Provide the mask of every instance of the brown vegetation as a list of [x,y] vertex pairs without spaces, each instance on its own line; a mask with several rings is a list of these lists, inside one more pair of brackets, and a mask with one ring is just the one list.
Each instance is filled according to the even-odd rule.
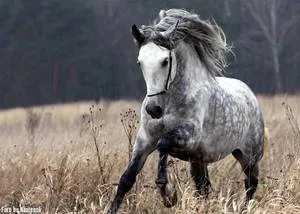
[[[103,101],[99,103],[81,103],[40,107],[28,109],[14,109],[0,112],[0,140],[1,144],[0,155],[0,207],[40,207],[44,213],[65,213],[69,212],[88,213],[100,213],[104,212],[116,189],[116,185],[128,162],[132,146],[130,142],[135,136],[135,129],[138,124],[138,117],[130,108],[139,111],[140,103],[123,101],[113,102]],[[230,157],[210,165],[209,169],[213,190],[207,199],[193,198],[194,188],[187,163],[173,159],[169,163],[168,170],[179,191],[179,203],[174,207],[170,209],[164,207],[158,190],[155,186],[156,164],[157,153],[151,155],[138,179],[137,183],[124,201],[120,213],[296,213],[300,213],[300,133],[298,124],[300,111],[300,96],[279,96],[277,97],[259,97],[264,114],[269,137],[265,149],[265,154],[261,164],[261,173],[259,187],[254,199],[246,206],[244,202],[243,175],[238,164]]]

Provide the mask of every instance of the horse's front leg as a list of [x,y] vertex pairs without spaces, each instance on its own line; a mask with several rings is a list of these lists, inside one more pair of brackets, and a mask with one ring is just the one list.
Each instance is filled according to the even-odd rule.
[[[175,188],[172,183],[168,183],[167,172],[167,160],[168,154],[172,154],[176,153],[181,158],[187,154],[183,153],[181,154],[180,150],[187,150],[186,145],[188,141],[191,137],[193,133],[193,128],[189,125],[185,125],[172,130],[161,137],[158,141],[157,145],[157,149],[159,152],[158,171],[156,183],[160,189],[160,191],[164,201],[164,205],[167,207],[173,207],[177,202],[177,196]],[[188,158],[187,156],[183,159]]]
[[171,185],[173,184],[168,183],[167,172],[167,162],[168,154],[166,153],[159,152],[158,171],[157,175],[156,184],[159,188],[163,199],[163,202],[166,207],[170,207],[174,206],[177,202],[177,198],[176,189],[172,186]]
[[167,162],[168,154],[166,153],[159,152],[158,169],[157,177],[156,182],[157,186],[161,189],[165,187],[167,183]]
[[151,144],[146,145],[146,141],[141,139],[142,138],[138,138],[135,144],[133,155],[133,156],[127,168],[121,177],[118,185],[117,192],[112,202],[108,212],[110,214],[116,214],[121,204],[126,193],[131,189],[134,184],[135,183],[137,174],[139,173],[143,166],[146,160],[150,153],[154,151],[155,148],[150,145]]

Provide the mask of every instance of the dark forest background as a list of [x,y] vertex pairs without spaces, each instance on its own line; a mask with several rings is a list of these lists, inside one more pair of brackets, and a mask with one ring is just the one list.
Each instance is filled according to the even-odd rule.
[[226,75],[238,78],[246,82],[257,93],[269,94],[282,93],[296,93],[300,91],[300,19],[299,0],[149,0],[139,1],[133,0],[0,0],[0,108],[6,108],[10,107],[106,98],[111,99],[126,98],[141,99],[145,93],[145,87],[141,73],[136,65],[137,50],[133,42],[130,31],[132,24],[149,24],[157,16],[160,9],[175,8],[185,8],[199,14],[204,19],[213,18],[223,28],[228,40],[233,46],[235,57],[230,57],[230,65]]

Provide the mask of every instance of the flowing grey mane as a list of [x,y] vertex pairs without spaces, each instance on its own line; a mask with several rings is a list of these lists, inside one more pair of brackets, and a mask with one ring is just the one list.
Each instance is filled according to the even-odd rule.
[[[207,20],[201,20],[199,16],[181,9],[171,9],[166,11],[162,9],[157,20],[155,20],[153,25],[143,26],[141,30],[145,36],[144,43],[152,41],[158,45],[171,49],[175,46],[177,42],[183,40],[194,47],[200,59],[212,75],[220,75],[226,66],[226,59],[225,57],[226,53],[230,51],[230,48],[227,44],[225,35],[222,29],[214,22]],[[174,33],[168,34],[168,31],[179,22]]]

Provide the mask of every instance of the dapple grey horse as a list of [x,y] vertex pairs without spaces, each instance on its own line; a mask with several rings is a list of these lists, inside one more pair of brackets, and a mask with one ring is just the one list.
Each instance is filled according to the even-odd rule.
[[167,198],[165,205],[169,207],[176,203],[176,195],[170,196],[166,188],[168,182],[166,168],[168,155],[190,162],[191,172],[198,193],[202,195],[208,195],[210,184],[207,167],[208,163],[218,161],[231,153],[241,165],[246,176],[245,185],[247,198],[251,199],[258,185],[258,163],[263,156],[264,124],[262,114],[255,96],[246,84],[236,79],[222,77],[221,73],[226,66],[225,55],[230,49],[227,44],[224,33],[218,25],[213,22],[202,20],[198,15],[179,9],[171,9],[166,11],[161,11],[158,18],[153,25],[143,26],[139,29],[136,25],[132,25],[132,33],[139,49],[138,61],[146,83],[147,93],[141,108],[141,125],[137,135],[132,159],[120,180],[115,197],[109,209],[109,213],[116,213],[125,195],[132,187],[149,154],[156,150],[159,152],[158,171],[156,182],[160,189],[162,196]]

